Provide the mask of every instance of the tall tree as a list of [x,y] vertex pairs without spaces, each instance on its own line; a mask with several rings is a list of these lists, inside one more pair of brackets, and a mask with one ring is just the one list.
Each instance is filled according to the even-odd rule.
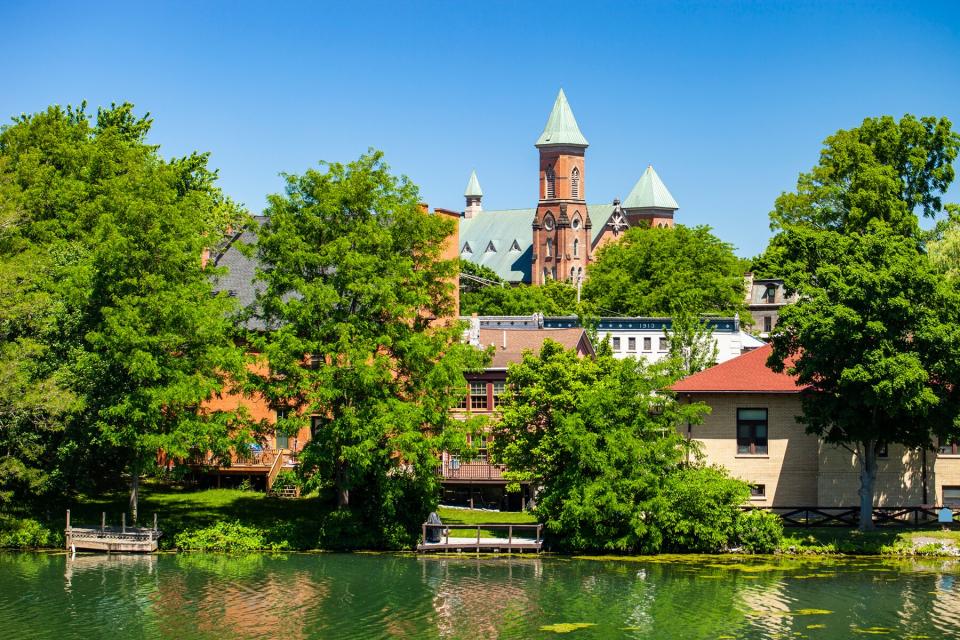
[[682,463],[683,452],[676,425],[689,419],[697,422],[706,408],[702,405],[679,404],[661,391],[675,379],[667,365],[649,365],[632,358],[615,360],[607,343],[601,341],[596,359],[580,357],[548,339],[538,354],[526,354],[522,362],[509,368],[508,385],[512,390],[502,407],[502,419],[494,426],[494,458],[508,467],[507,478],[514,484],[529,482],[538,489],[536,512],[559,547],[575,550],[595,549],[657,551],[663,541],[656,515],[664,509],[663,490],[666,476]]
[[811,385],[811,393],[803,395],[803,420],[808,431],[829,442],[847,447],[855,454],[860,470],[860,529],[871,529],[878,452],[887,444],[898,443],[910,448],[931,448],[935,439],[960,436],[960,301],[917,249],[915,240],[892,231],[878,228],[869,233],[853,234],[794,228],[778,239],[787,254],[794,256],[785,275],[787,286],[800,292],[798,303],[784,308],[773,334],[771,365],[776,371],[788,367],[801,384]]
[[[408,179],[393,177],[377,151],[348,164],[330,163],[299,176],[287,175],[286,193],[269,197],[268,221],[261,230],[258,245],[265,288],[259,302],[264,319],[276,330],[252,338],[269,367],[259,386],[275,406],[291,408],[291,419],[303,423],[312,415],[313,436],[306,453],[315,471],[335,486],[339,507],[353,506],[352,494],[412,478],[421,493],[421,509],[429,506],[436,496],[436,456],[440,449],[464,446],[461,424],[448,413],[462,394],[465,368],[482,366],[483,353],[461,343],[462,327],[453,318],[453,285],[458,261],[442,259],[442,246],[453,230],[453,220],[421,210],[417,189]],[[365,496],[369,504],[389,506],[383,493]]]
[[859,127],[839,131],[825,140],[819,163],[810,172],[799,174],[796,192],[781,194],[771,215],[771,227],[776,230],[798,225],[816,229],[844,232],[861,232],[874,220],[884,222],[901,235],[915,236],[920,232],[916,213],[933,218],[943,209],[941,197],[954,177],[953,163],[960,148],[960,138],[947,118],[924,117],[919,119],[908,114],[898,121],[889,116],[865,119]]
[[3,354],[22,359],[3,382],[23,386],[25,400],[46,389],[55,397],[47,414],[26,411],[35,424],[52,414],[65,419],[68,429],[50,444],[60,456],[61,475],[74,468],[91,475],[122,468],[130,476],[132,513],[136,519],[139,477],[161,448],[171,455],[185,455],[193,448],[223,451],[231,440],[227,416],[202,412],[201,403],[223,388],[225,374],[238,372],[242,359],[232,343],[226,316],[231,301],[211,295],[210,272],[200,263],[203,250],[218,241],[227,226],[244,218],[242,212],[220,192],[203,153],[166,161],[145,140],[152,121],[134,115],[132,105],[122,104],[99,110],[95,123],[80,109],[52,107],[43,113],[20,117],[0,134],[1,184],[8,185],[16,222],[2,242],[4,266],[21,263],[26,277],[0,278],[15,291],[14,299],[36,307],[34,315],[13,310],[3,323],[9,341]]
[[932,239],[927,244],[928,254],[935,268],[954,284],[960,285],[960,205],[948,204],[949,218],[940,222],[932,235]]
[[706,226],[689,228],[678,224],[675,228],[636,228],[628,230],[621,240],[604,246],[598,253],[596,262],[589,267],[589,277],[584,286],[583,295],[587,308],[596,315],[620,314],[643,316],[666,316],[680,310],[696,315],[707,313],[733,314],[745,310],[742,262],[733,254],[733,247],[714,236]]
[[670,330],[663,333],[668,342],[670,359],[676,366],[681,377],[687,376],[717,364],[718,354],[717,342],[713,337],[713,332],[705,320],[684,310],[680,310],[672,316]]

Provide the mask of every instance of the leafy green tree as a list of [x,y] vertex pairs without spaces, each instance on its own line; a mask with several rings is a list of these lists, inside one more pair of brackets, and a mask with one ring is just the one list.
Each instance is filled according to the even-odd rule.
[[682,464],[683,452],[675,424],[699,420],[706,408],[700,404],[677,404],[671,397],[658,393],[674,380],[667,366],[648,366],[636,359],[615,360],[606,344],[601,342],[597,358],[581,358],[548,339],[538,355],[526,354],[522,362],[510,367],[507,384],[512,390],[502,407],[502,418],[494,428],[493,456],[510,470],[506,474],[513,487],[524,481],[539,489],[535,511],[558,546],[572,551],[585,549],[656,551],[663,542],[657,515],[668,508],[663,493],[664,477]]
[[862,232],[872,220],[884,222],[901,235],[917,236],[920,231],[915,211],[932,218],[942,210],[941,196],[954,178],[953,162],[960,148],[960,138],[947,118],[924,117],[919,119],[909,114],[897,121],[889,116],[865,119],[859,127],[839,131],[825,140],[819,163],[811,172],[799,174],[796,192],[781,194],[771,215],[771,226],[775,231],[797,225],[817,229],[844,232]]
[[868,233],[847,233],[795,227],[776,238],[783,255],[791,257],[783,266],[787,287],[801,293],[798,302],[783,309],[773,335],[772,367],[777,370],[787,369],[812,390],[802,396],[806,431],[854,451],[860,467],[860,528],[871,529],[878,452],[887,444],[898,443],[913,448],[931,448],[934,438],[960,436],[960,300],[917,249],[916,240],[874,223]]
[[927,243],[928,254],[935,268],[954,284],[960,284],[960,205],[950,204],[944,206],[951,212],[947,220],[941,221],[932,240]]
[[549,281],[541,286],[523,285],[509,286],[487,286],[472,292],[464,292],[461,297],[461,314],[468,315],[475,313],[482,315],[529,315],[535,313],[541,313],[545,315],[574,315],[577,311],[575,287],[569,283],[558,281]]
[[661,511],[660,524],[663,532],[664,550],[709,553],[714,553],[724,550],[737,535],[736,526],[740,512],[739,507],[749,499],[749,485],[744,481],[730,477],[724,469],[717,467],[693,465],[679,468],[667,475],[663,491],[665,500],[669,507]]
[[679,310],[672,315],[670,332],[665,330],[664,334],[669,346],[669,358],[675,363],[681,377],[687,376],[712,366],[717,363],[718,355],[717,343],[713,336],[712,330],[704,319],[695,316],[684,310]]
[[[457,449],[465,445],[463,425],[449,414],[463,391],[465,369],[482,367],[485,354],[461,342],[462,326],[449,318],[454,314],[452,294],[458,261],[442,259],[442,245],[453,229],[453,220],[421,211],[418,190],[408,179],[393,177],[377,151],[348,164],[325,164],[324,169],[286,176],[286,193],[269,197],[268,220],[259,233],[260,278],[266,287],[258,302],[265,320],[274,330],[251,338],[269,368],[257,384],[274,406],[291,408],[289,422],[303,425],[313,415],[313,436],[304,457],[313,470],[335,486],[338,505],[363,512],[366,522],[389,524],[385,509],[404,510],[419,521],[436,499],[436,457],[441,448]],[[417,499],[404,503],[411,490]],[[359,492],[360,504],[351,497]]]
[[[200,263],[203,250],[219,241],[226,227],[243,219],[243,212],[215,187],[216,173],[207,169],[205,153],[165,161],[145,139],[152,121],[134,115],[132,105],[123,104],[100,110],[93,124],[84,109],[51,107],[46,112],[18,118],[0,134],[0,164],[4,219],[11,219],[0,242],[0,282],[18,302],[2,320],[5,341],[3,393],[22,388],[22,395],[14,402],[7,396],[0,411],[21,416],[15,433],[23,433],[25,425],[41,426],[42,440],[21,448],[23,461],[48,464],[54,450],[60,475],[99,477],[121,469],[130,476],[132,516],[136,519],[139,480],[160,448],[176,457],[198,448],[223,452],[233,440],[228,415],[200,410],[202,403],[224,388],[224,375],[239,375],[242,357],[233,344],[226,316],[232,301],[212,294],[209,271]],[[49,407],[38,410],[42,393],[50,393]],[[47,427],[62,419],[67,430]]]
[[596,262],[589,267],[589,276],[583,288],[584,305],[597,315],[618,314],[644,316],[666,316],[682,310],[695,315],[714,313],[730,315],[745,310],[743,273],[740,260],[733,254],[733,247],[714,236],[706,226],[688,227],[678,225],[673,228],[637,228],[628,230],[621,240],[602,247],[598,253]]

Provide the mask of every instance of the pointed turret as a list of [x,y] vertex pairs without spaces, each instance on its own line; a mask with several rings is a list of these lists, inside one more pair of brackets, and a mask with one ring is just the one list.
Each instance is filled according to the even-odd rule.
[[535,146],[540,147],[556,145],[578,146],[585,147],[590,145],[581,132],[565,95],[561,87],[543,132],[538,139]]
[[631,223],[639,219],[647,219],[652,226],[673,226],[673,214],[679,208],[677,203],[652,166],[648,166],[623,203],[622,207]]
[[464,218],[471,218],[482,211],[481,201],[483,193],[478,180],[477,175],[475,170],[473,170],[468,181],[465,191],[466,206],[464,213]]

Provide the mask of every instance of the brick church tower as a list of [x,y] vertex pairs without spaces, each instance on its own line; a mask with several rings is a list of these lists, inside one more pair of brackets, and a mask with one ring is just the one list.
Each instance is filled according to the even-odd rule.
[[540,156],[539,179],[539,201],[532,224],[533,250],[531,269],[532,284],[541,284],[551,279],[576,281],[584,276],[591,252],[591,223],[585,199],[585,182],[584,157],[588,142],[581,132],[562,89],[558,95],[544,130],[536,143]]

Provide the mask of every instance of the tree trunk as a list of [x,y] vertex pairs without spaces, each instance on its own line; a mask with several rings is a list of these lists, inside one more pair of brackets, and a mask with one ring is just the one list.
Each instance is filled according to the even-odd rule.
[[874,488],[877,472],[877,441],[872,439],[860,443],[863,449],[860,459],[860,487],[859,491],[860,501],[860,510],[859,527],[860,531],[869,531],[874,529],[873,518],[873,508]]
[[138,503],[139,497],[140,471],[139,464],[133,464],[131,471],[129,509],[131,514],[132,522],[136,525],[138,517]]
[[349,506],[349,489],[347,486],[347,467],[345,463],[338,463],[335,481],[337,492],[337,502],[338,508],[341,508]]

